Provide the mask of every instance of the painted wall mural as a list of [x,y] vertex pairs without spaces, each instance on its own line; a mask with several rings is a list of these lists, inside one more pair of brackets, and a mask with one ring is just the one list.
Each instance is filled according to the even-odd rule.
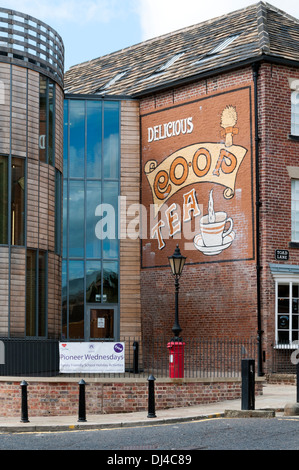
[[172,254],[177,243],[188,258],[188,263],[200,263],[252,259],[254,255],[253,232],[253,170],[252,101],[251,96],[252,90],[249,86],[209,96],[199,100],[147,114],[141,117],[142,144],[142,193],[141,202],[147,213],[143,216],[142,245],[142,267],[164,266],[168,264],[167,257]]

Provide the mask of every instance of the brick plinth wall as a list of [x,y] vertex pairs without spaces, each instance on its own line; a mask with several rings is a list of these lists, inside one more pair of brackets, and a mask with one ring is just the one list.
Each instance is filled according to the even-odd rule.
[[[213,403],[226,400],[241,398],[241,380],[233,379],[210,381],[188,379],[164,380],[155,380],[155,404],[156,410],[163,409]],[[144,411],[148,411],[148,381],[141,379],[125,381],[99,381],[91,379],[86,379],[85,393],[86,397],[86,414],[105,414]],[[27,379],[28,409],[29,417],[46,416],[65,416],[78,414],[79,381],[75,380],[70,381],[48,380],[38,381],[34,379]],[[0,417],[10,417],[21,416],[21,381],[5,379],[0,379]],[[256,381],[256,394],[262,394],[262,382]]]

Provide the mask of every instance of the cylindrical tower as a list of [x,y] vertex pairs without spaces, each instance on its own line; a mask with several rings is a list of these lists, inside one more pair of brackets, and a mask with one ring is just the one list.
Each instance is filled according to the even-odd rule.
[[64,47],[61,37],[48,25],[28,15],[0,7],[0,338],[58,338],[61,326],[61,191],[63,160],[63,97]]

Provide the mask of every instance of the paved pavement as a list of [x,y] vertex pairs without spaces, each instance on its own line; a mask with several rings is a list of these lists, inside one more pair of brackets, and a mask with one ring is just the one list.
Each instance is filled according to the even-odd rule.
[[[148,419],[147,412],[91,415],[86,414],[86,422],[78,422],[78,415],[69,416],[43,417],[30,417],[30,409],[28,415],[29,422],[25,423],[21,422],[21,417],[0,417],[0,433],[23,432],[41,432],[98,429],[102,429],[114,427],[139,426],[143,425],[164,424],[176,422],[220,417],[227,415],[227,410],[235,412],[240,411],[240,415],[242,414],[241,407],[241,399],[236,400],[229,400],[217,403],[164,410],[156,410],[156,417]],[[272,410],[274,416],[278,414],[283,414],[287,404],[296,404],[297,392],[295,385],[277,385],[265,384],[263,390],[263,395],[255,397],[255,411],[248,416],[263,416],[263,412],[267,410]]]

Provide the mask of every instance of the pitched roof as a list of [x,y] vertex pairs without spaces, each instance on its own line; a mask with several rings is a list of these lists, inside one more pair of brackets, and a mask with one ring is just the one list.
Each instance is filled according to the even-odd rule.
[[279,61],[286,61],[299,66],[299,20],[265,2],[260,2],[233,12],[138,44],[84,63],[73,66],[65,74],[65,92],[76,94],[99,94],[112,96],[121,95],[136,97],[191,81],[231,68],[263,58]]

